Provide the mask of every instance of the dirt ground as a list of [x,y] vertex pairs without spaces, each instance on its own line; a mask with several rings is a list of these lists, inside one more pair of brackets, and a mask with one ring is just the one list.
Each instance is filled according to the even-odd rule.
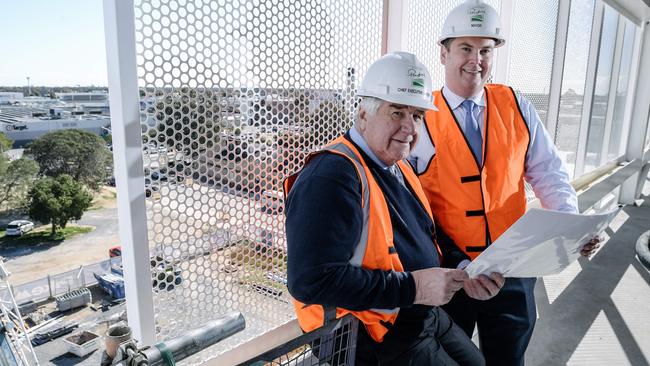
[[116,201],[116,197],[117,193],[115,187],[105,186],[101,188],[99,193],[95,195],[91,209],[113,208],[117,207]]

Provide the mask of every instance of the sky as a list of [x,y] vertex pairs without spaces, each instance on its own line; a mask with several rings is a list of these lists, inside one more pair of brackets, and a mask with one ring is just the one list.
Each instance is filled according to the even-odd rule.
[[106,60],[102,0],[0,0],[0,86],[27,86],[26,77],[30,76],[30,84],[38,86],[107,86]]

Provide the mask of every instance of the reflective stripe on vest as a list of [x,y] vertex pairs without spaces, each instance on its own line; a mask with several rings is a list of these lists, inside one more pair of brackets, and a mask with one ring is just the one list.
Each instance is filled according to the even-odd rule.
[[[361,184],[363,219],[363,226],[361,235],[349,264],[370,269],[376,269],[404,271],[393,243],[393,231],[387,204],[381,190],[357,149],[353,144],[343,137],[339,137],[320,151],[309,155],[304,165],[315,156],[322,153],[333,153],[347,158],[354,166]],[[390,309],[372,309],[364,311],[351,311],[337,307],[336,312],[336,319],[351,313],[364,324],[370,336],[377,342],[383,341],[383,337],[395,321],[400,308]],[[322,306],[314,304],[306,305],[294,299],[294,305],[301,328],[307,332],[315,329],[323,325],[325,312]],[[417,178],[408,164],[400,161],[398,165],[405,179],[411,186],[417,197],[430,215],[430,211],[423,191]],[[284,186],[286,197],[300,172],[285,179]]]
[[514,91],[507,86],[495,84],[485,85],[486,108],[484,112],[484,121],[483,166],[478,166],[460,126],[443,95],[440,91],[433,93],[439,112],[428,111],[425,116],[425,124],[436,151],[425,171],[419,177],[437,223],[470,258],[474,259],[520,217],[525,213],[526,203],[524,183],[525,159],[530,139],[528,127],[522,116]]

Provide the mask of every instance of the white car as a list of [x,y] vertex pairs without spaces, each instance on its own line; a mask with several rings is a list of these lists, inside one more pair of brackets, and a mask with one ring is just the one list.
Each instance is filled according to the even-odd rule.
[[20,236],[29,231],[33,229],[34,225],[31,221],[25,220],[14,220],[7,225],[5,235],[8,236]]

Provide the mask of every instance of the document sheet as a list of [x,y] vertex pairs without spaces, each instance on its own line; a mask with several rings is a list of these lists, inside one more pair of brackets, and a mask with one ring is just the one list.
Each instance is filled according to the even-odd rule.
[[470,277],[497,272],[501,273],[506,277],[538,277],[559,273],[579,257],[581,248],[592,238],[604,230],[616,214],[618,209],[599,214],[588,215],[568,213],[532,208],[465,268]]

